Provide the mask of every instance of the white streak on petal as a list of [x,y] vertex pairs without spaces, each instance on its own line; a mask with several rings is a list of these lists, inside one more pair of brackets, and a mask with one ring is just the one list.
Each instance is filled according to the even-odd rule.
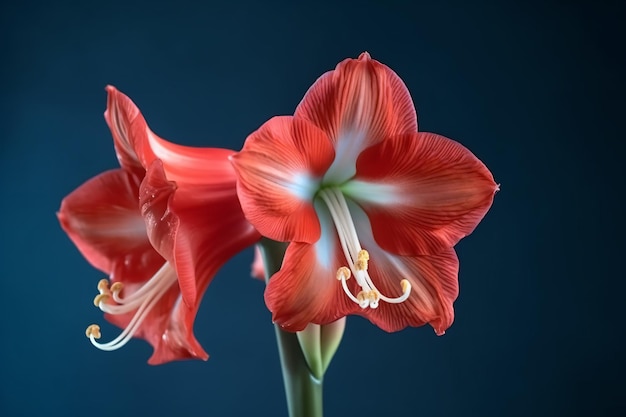
[[333,267],[333,259],[335,255],[336,230],[330,214],[324,202],[319,199],[315,199],[314,205],[321,227],[321,232],[320,239],[315,244],[315,248],[317,259],[320,265],[329,270]]
[[343,185],[341,189],[346,195],[357,201],[377,204],[382,205],[395,205],[407,202],[406,195],[402,190],[402,188],[393,184],[376,183],[354,180]]
[[342,131],[337,139],[335,152],[335,158],[324,177],[323,182],[327,184],[339,184],[344,182],[353,177],[356,173],[356,162],[359,155],[363,150],[365,143],[366,136],[365,132],[353,131]]
[[292,194],[298,198],[305,201],[309,201],[317,190],[319,186],[319,181],[313,179],[310,175],[303,173],[296,173],[293,177],[291,182],[286,185]]

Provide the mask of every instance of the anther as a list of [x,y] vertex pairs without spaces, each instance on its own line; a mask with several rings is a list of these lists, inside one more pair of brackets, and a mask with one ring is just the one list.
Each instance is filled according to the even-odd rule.
[[351,271],[348,267],[342,266],[337,271],[336,276],[337,280],[346,280],[350,279],[351,275]]
[[365,250],[360,250],[358,254],[357,261],[355,264],[357,270],[366,271],[368,268],[369,253]]
[[89,326],[88,326],[85,332],[86,336],[89,338],[93,337],[95,339],[99,339],[101,336],[100,328],[97,324],[93,324]]
[[120,282],[116,282],[112,284],[110,288],[110,291],[114,293],[120,293],[123,288],[123,284]]
[[377,308],[379,304],[380,297],[380,293],[376,290],[371,290],[368,294],[369,303],[369,307],[372,308]]
[[98,282],[97,287],[97,288],[101,294],[105,293],[109,291],[109,280],[107,279],[102,279]]
[[406,279],[402,279],[400,283],[402,290],[403,293],[406,293],[410,291],[411,290],[411,286],[410,282]]
[[369,292],[361,291],[357,294],[356,298],[360,307],[365,308],[369,306],[370,305]]
[[93,302],[96,307],[100,307],[100,304],[107,301],[109,299],[110,295],[111,294],[104,293],[103,293],[96,295],[96,296],[93,301]]

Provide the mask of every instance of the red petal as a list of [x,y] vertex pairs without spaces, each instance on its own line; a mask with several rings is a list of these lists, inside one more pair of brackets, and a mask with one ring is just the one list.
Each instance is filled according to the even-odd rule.
[[373,282],[381,293],[389,297],[397,297],[402,294],[400,281],[405,278],[412,284],[411,294],[406,301],[396,304],[392,304],[380,301],[379,308],[360,310],[360,314],[366,317],[373,323],[382,329],[389,332],[398,331],[408,326],[417,327],[429,323],[440,336],[450,326],[454,319],[453,303],[458,295],[458,260],[453,248],[446,249],[438,254],[412,257],[404,256],[395,256],[388,253],[377,252],[369,247],[370,255],[369,272]]
[[121,168],[103,173],[89,180],[65,197],[57,214],[62,227],[86,259],[95,267],[110,275],[114,279],[121,279],[133,281],[143,281],[150,277],[165,262],[150,244],[144,222],[139,209],[138,192],[138,179]]
[[[219,268],[234,255],[259,240],[260,236],[244,217],[237,196],[235,184],[231,176],[219,182],[218,178],[211,178],[206,185],[182,184],[177,185],[167,179],[161,161],[156,159],[149,168],[140,190],[140,200],[150,239],[154,246],[176,269],[183,298],[188,306],[196,306],[200,295],[206,288]],[[206,164],[211,164],[212,160],[207,160]]]
[[[293,242],[288,246],[281,269],[275,274],[270,279],[265,292],[265,302],[272,314],[273,321],[288,331],[302,331],[309,323],[328,324],[357,311],[360,308],[347,297],[343,290],[340,282],[336,278],[337,269],[346,263],[343,255],[337,250],[333,250],[334,256],[327,266],[318,260],[317,250],[315,245]],[[337,241],[335,247],[339,250]]]
[[147,168],[156,159],[161,159],[168,179],[172,181],[199,184],[205,184],[223,176],[228,175],[234,179],[234,175],[228,157],[236,152],[231,150],[211,148],[198,148],[178,145],[161,138],[152,132],[140,111],[130,98],[111,86],[107,86],[108,104],[105,118],[111,129],[120,164],[124,167],[143,176]]
[[[176,294],[175,302],[170,305],[170,302],[163,304],[163,310],[166,315],[167,321],[167,325],[163,331],[158,333],[152,333],[160,335],[153,354],[147,363],[154,365],[161,364],[175,360],[188,359],[196,359],[207,360],[209,356],[197,340],[193,332],[193,326],[199,306],[199,304],[191,308],[181,301],[180,291],[177,287],[171,291]],[[200,293],[200,298],[204,294],[205,286]]]
[[356,180],[345,186],[344,191],[359,203],[369,216],[377,243],[386,250],[396,254],[409,255],[432,254],[453,246],[462,238],[472,232],[491,206],[497,187],[489,170],[471,152],[455,141],[430,133],[397,136],[364,151],[358,159]]
[[[204,360],[208,359],[208,355],[196,339],[193,333],[193,324],[197,311],[197,306],[190,308],[181,302],[181,297],[178,285],[174,284],[158,301],[150,311],[142,322],[139,329],[134,333],[133,337],[145,339],[155,349],[148,363],[155,365],[177,360],[188,359],[199,359]],[[105,314],[105,318],[110,322],[121,328],[126,328],[137,310],[121,315]],[[140,289],[145,282],[138,284],[129,284],[124,281],[124,296],[127,297]],[[170,274],[176,274],[170,266]]]
[[119,163],[124,168],[134,173],[139,177],[143,177],[145,171],[137,155],[132,137],[131,123],[138,118],[143,119],[142,115],[136,105],[126,96],[120,92],[114,87],[109,85],[105,88],[108,94],[107,101],[107,108],[104,114],[104,117],[111,131],[114,141],[114,145]]
[[353,202],[348,202],[361,244],[369,253],[368,271],[372,281],[382,295],[392,298],[402,296],[402,280],[407,279],[411,284],[411,292],[409,298],[403,302],[395,304],[381,301],[376,309],[368,308],[358,310],[358,314],[366,317],[373,323],[382,329],[391,332],[400,330],[408,326],[415,327],[430,323],[438,334],[443,334],[452,323],[454,318],[453,303],[458,295],[458,260],[454,249],[448,247],[436,255],[418,256],[397,256],[386,251],[376,243],[367,214]]
[[324,131],[335,145],[339,161],[343,164],[350,160],[351,166],[336,168],[342,172],[330,173],[340,183],[354,174],[354,163],[358,154],[364,149],[390,136],[417,131],[417,116],[408,90],[402,80],[390,68],[371,58],[366,52],[357,59],[347,59],[337,65],[336,69],[321,76],[310,88],[297,108],[294,117],[309,120]]
[[312,203],[314,195],[318,188],[320,180],[332,162],[334,155],[332,146],[323,132],[308,122],[290,117],[285,116],[273,118],[248,137],[241,152],[232,158],[238,177],[238,193],[245,215],[262,235],[277,241],[287,241],[314,242],[319,238],[320,228]]

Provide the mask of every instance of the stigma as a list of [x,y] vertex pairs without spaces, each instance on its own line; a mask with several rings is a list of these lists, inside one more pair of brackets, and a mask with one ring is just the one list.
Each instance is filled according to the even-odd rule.
[[99,326],[95,324],[88,326],[85,333],[93,345],[99,349],[107,351],[117,350],[122,347],[133,338],[148,315],[158,303],[166,292],[177,282],[177,276],[170,264],[166,262],[150,279],[137,290],[127,295],[123,295],[124,285],[120,282],[116,282],[111,285],[108,279],[100,280],[97,287],[99,292],[93,300],[95,306],[107,314],[116,315],[123,315],[135,312],[124,330],[114,339],[103,344],[97,341],[101,336],[101,331]]
[[[403,293],[398,297],[387,297],[379,291],[368,272],[370,257],[369,252],[362,248],[347,203],[343,194],[339,189],[333,188],[322,189],[318,194],[327,205],[336,228],[343,252],[348,265],[340,267],[337,271],[336,278],[341,282],[342,288],[348,297],[362,308],[377,308],[381,300],[391,304],[402,303],[408,299],[411,291],[411,284],[407,279],[403,279],[399,282]],[[352,293],[347,283],[353,274],[361,290],[356,295]]]

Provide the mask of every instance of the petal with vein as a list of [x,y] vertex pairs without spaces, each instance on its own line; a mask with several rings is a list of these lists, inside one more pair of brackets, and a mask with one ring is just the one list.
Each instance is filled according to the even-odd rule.
[[458,295],[458,259],[453,248],[446,248],[436,255],[414,256],[397,256],[382,249],[375,241],[369,220],[365,212],[354,203],[348,203],[363,247],[368,250],[370,258],[368,271],[373,282],[381,293],[388,297],[397,297],[402,294],[401,285],[402,279],[407,279],[411,284],[411,294],[406,301],[396,304],[380,302],[379,307],[360,310],[357,312],[382,329],[389,332],[398,331],[408,326],[417,327],[429,323],[438,334],[443,334],[452,323],[454,318],[453,303]]
[[164,260],[151,246],[139,208],[138,196],[139,184],[135,176],[121,168],[105,172],[87,181],[63,199],[60,210],[57,215],[62,227],[86,259],[95,267],[115,278],[133,281],[141,281],[147,279],[163,264]]
[[[316,205],[322,225],[321,238],[314,244],[292,242],[288,246],[281,269],[270,278],[265,293],[265,300],[274,321],[286,330],[297,331],[303,330],[309,323],[324,324],[330,323],[356,311],[359,307],[347,297],[336,277],[337,269],[346,263],[328,210],[324,206]],[[348,282],[353,291],[356,284],[353,279]]]
[[409,92],[402,80],[390,68],[371,58],[368,53],[364,53],[357,59],[347,59],[337,65],[336,69],[321,76],[310,88],[295,111],[294,117],[307,119],[323,130],[334,144],[336,152],[336,157],[325,178],[325,182],[340,183],[354,175],[356,159],[362,150],[390,136],[417,131],[417,115]]
[[281,241],[315,242],[320,236],[320,226],[312,203],[321,179],[333,160],[334,152],[331,143],[323,132],[312,124],[306,121],[287,116],[272,118],[248,137],[242,150],[232,158],[238,177],[238,193],[245,215],[262,235],[274,240]]
[[159,253],[174,265],[184,301],[190,307],[195,306],[204,291],[220,267],[235,254],[257,242],[261,237],[245,218],[238,200],[234,183],[227,179],[224,185],[215,183],[204,186],[177,184],[167,179],[162,162],[157,159],[150,166],[140,189],[140,201],[150,240]]
[[435,254],[456,244],[459,240],[472,232],[491,206],[494,195],[498,188],[491,173],[480,160],[459,143],[433,133],[417,133],[398,136],[365,150],[359,157],[356,178],[344,186],[343,191],[363,207],[371,221],[375,239],[382,248],[395,254],[408,255]]

